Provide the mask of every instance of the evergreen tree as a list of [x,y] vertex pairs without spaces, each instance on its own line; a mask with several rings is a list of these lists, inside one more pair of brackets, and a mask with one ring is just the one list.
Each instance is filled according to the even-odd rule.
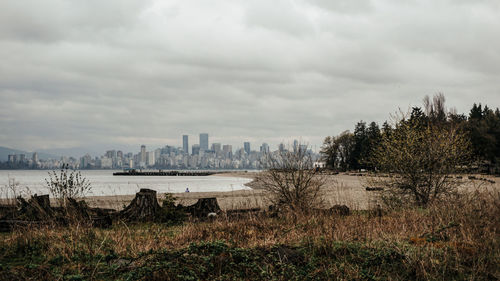
[[364,121],[361,121],[356,124],[354,132],[354,147],[352,152],[351,163],[351,168],[356,169],[361,169],[366,167],[363,163],[363,159],[366,159],[366,156],[368,156],[368,145],[369,147],[368,138],[366,124]]

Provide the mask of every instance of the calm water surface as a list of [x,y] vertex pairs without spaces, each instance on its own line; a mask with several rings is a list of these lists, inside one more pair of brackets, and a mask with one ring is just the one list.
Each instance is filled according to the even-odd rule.
[[[135,194],[141,188],[147,188],[155,190],[159,192],[184,192],[188,187],[191,192],[202,192],[225,191],[251,189],[244,185],[252,179],[232,177],[212,176],[196,176],[192,177],[184,176],[112,176],[113,170],[84,170],[80,173],[91,182],[92,189],[88,196],[121,195]],[[18,184],[18,188],[22,193],[22,195],[36,194],[44,194],[49,193],[44,179],[49,178],[47,170],[0,170],[0,198],[6,196],[6,186],[11,178]]]

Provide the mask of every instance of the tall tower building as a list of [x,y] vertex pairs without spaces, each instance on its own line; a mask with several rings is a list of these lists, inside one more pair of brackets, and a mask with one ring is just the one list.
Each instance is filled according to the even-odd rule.
[[294,140],[293,145],[293,149],[295,153],[297,152],[299,148],[299,144],[298,140]]
[[201,133],[200,136],[200,150],[208,150],[209,145],[208,134],[209,133]]
[[140,162],[146,163],[147,158],[146,153],[146,146],[144,145],[141,146],[140,157]]
[[232,158],[232,145],[223,145],[223,149],[224,157],[227,158]]
[[250,155],[251,148],[250,147],[250,142],[244,142],[244,150],[248,156],[249,155]]
[[280,143],[279,146],[279,151],[281,152],[285,151],[285,145],[282,143]]
[[221,144],[219,143],[212,143],[211,150],[212,150],[216,153],[220,153],[221,151]]
[[185,154],[189,154],[189,148],[188,135],[183,135],[183,149]]
[[200,153],[200,146],[198,144],[194,144],[192,147],[192,155],[199,155]]
[[260,148],[260,152],[264,153],[268,153],[269,151],[269,145],[267,143],[263,143]]

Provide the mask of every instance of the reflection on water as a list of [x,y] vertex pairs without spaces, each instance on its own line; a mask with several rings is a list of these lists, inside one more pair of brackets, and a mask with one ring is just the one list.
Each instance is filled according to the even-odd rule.
[[[87,196],[120,195],[134,194],[141,188],[147,188],[155,190],[159,192],[184,192],[188,187],[190,192],[230,191],[234,190],[251,189],[244,185],[252,180],[244,178],[213,176],[176,177],[162,176],[112,176],[113,170],[85,170],[81,171],[82,175],[90,181],[93,190]],[[23,194],[44,194],[49,193],[44,179],[49,178],[47,170],[0,170],[0,186],[4,191],[10,180],[14,179]],[[5,190],[0,196],[5,198]]]

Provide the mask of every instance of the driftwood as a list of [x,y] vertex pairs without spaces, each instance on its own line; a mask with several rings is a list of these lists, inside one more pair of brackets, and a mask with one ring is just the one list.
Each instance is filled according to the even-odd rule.
[[127,221],[154,221],[157,214],[160,212],[161,208],[157,200],[156,191],[148,189],[141,189],[140,192],[136,193],[136,197],[132,201],[125,209],[120,212],[119,217]]

